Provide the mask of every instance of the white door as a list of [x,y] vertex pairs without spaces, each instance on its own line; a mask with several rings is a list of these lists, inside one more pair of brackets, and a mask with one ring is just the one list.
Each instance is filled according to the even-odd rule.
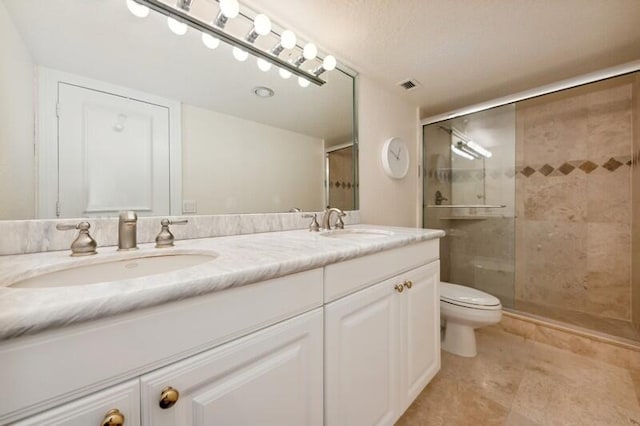
[[15,426],[96,426],[102,425],[109,414],[124,417],[124,426],[140,426],[140,395],[139,380],[135,379],[93,394],[55,408],[13,424]]
[[402,294],[397,293],[394,289],[397,279],[391,279],[331,303],[325,306],[325,417],[327,426],[358,426],[391,425],[399,417],[398,388],[399,316],[398,310]]
[[404,282],[411,281],[410,288],[406,284],[400,312],[402,334],[401,339],[401,351],[400,364],[401,413],[405,411],[439,370],[440,366],[440,323],[439,300],[439,260],[401,275]]
[[[322,308],[313,311],[161,369],[141,377],[142,401],[142,424],[149,426],[289,426],[321,426],[323,422],[323,335]],[[179,391],[179,398],[173,407],[163,409],[158,405],[161,393],[168,385]]]
[[170,215],[169,108],[60,82],[58,86],[58,196],[57,217],[72,217],[111,216],[123,210],[134,210],[143,215]]

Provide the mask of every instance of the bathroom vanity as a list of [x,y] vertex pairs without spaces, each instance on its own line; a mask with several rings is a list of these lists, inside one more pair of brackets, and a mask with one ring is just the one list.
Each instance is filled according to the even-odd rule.
[[[117,253],[114,248],[102,248],[96,256],[73,260],[66,251],[0,257],[0,337],[0,363],[3,383],[11,389],[0,401],[0,424],[41,425],[169,425],[254,424],[300,425],[393,424],[440,368],[438,239],[443,232],[420,229],[357,226],[345,230],[315,233],[302,230],[179,241],[175,248],[160,250],[144,244],[137,252]],[[109,282],[53,288],[15,288],[7,285],[27,277],[66,268],[75,262],[90,265],[124,259],[128,261],[161,255],[166,256],[192,254],[212,256],[210,261],[171,272]]]

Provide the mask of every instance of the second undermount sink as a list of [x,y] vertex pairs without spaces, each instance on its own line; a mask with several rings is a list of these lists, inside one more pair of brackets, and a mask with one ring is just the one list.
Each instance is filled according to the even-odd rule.
[[44,288],[76,286],[137,278],[176,271],[205,263],[214,260],[217,256],[209,254],[165,254],[153,256],[120,258],[100,263],[69,265],[64,269],[37,275],[33,277],[12,283],[8,287],[17,288]]
[[376,229],[357,228],[355,229],[338,229],[324,232],[320,234],[325,237],[341,239],[352,240],[368,240],[384,238],[394,235],[394,233],[389,231]]

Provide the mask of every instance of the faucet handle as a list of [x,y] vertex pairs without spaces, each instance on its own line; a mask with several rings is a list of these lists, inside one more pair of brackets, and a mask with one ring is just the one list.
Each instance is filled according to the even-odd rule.
[[343,212],[339,214],[338,215],[335,225],[335,228],[338,229],[344,229],[345,224],[342,218],[348,215],[346,214],[348,213]]
[[85,221],[83,221],[76,224],[57,224],[56,229],[61,231],[66,230],[71,230],[75,229],[79,230],[78,235],[71,245],[72,257],[91,255],[97,254],[97,242],[89,235],[90,223]]
[[312,218],[312,220],[309,226],[309,231],[312,232],[319,232],[320,228],[320,226],[318,222],[317,221],[317,216],[316,212],[311,214],[303,214],[302,217],[305,218]]
[[166,218],[161,220],[161,229],[156,238],[156,248],[163,248],[170,247],[174,246],[174,242],[175,238],[169,229],[169,225],[180,225],[188,223],[188,219],[178,220],[171,220]]

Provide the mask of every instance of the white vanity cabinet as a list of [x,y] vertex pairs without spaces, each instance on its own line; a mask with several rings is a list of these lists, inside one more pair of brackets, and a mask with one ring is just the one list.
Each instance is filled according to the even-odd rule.
[[[431,262],[397,275],[325,305],[325,424],[329,426],[346,425],[392,425],[408,407],[438,371],[440,367],[439,274],[439,262],[427,256]],[[371,266],[388,261],[389,252],[371,256]],[[392,266],[387,263],[387,268],[401,268],[416,261],[411,255],[419,253],[411,253],[400,263]],[[361,258],[359,267],[366,268],[366,258]],[[354,287],[360,288],[357,278]],[[429,245],[423,245],[422,249],[430,249]],[[328,283],[325,276],[325,292]]]
[[13,424],[15,426],[101,426],[109,420],[123,421],[122,426],[140,426],[140,395],[139,380],[135,379],[125,383],[111,387],[105,390],[94,393],[88,396],[53,409],[39,415],[33,416]]
[[0,424],[33,425],[102,426],[111,411],[124,418],[123,426],[203,426],[208,425],[259,426],[346,426],[393,425],[440,368],[438,239],[395,248],[302,272],[111,317],[0,342],[0,362],[2,381],[12,389],[0,401]]
[[[315,310],[253,334],[145,375],[141,379],[142,403],[142,426],[204,426],[209,425],[260,426],[321,426],[323,422],[323,337],[322,308]],[[171,397],[176,390],[180,395],[173,405]],[[164,392],[167,399],[160,401]]]

